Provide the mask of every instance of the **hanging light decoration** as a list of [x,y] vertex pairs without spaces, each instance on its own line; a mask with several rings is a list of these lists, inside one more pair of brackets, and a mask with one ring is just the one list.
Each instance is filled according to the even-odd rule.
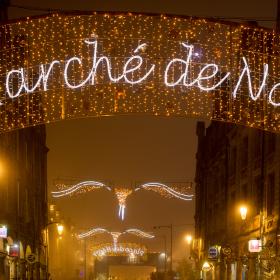
[[150,182],[152,183],[147,183],[140,185],[137,189],[136,187],[135,191],[138,191],[142,189],[144,190],[153,191],[159,194],[164,197],[170,198],[172,197],[183,200],[192,200],[193,196],[194,195],[189,194],[185,194],[181,192],[181,193],[166,185],[161,183],[155,182]]
[[105,233],[111,235],[113,239],[113,244],[117,245],[119,237],[122,235],[129,234],[134,235],[140,238],[151,239],[155,237],[153,234],[146,232],[143,231],[138,229],[133,229],[135,228],[128,229],[122,232],[113,231],[109,231],[103,228],[93,228],[88,231],[77,235],[78,239],[82,239],[86,238],[100,234],[104,234]]
[[188,194],[183,192],[192,192],[192,183],[186,184],[181,184],[185,186],[180,188],[181,192],[164,184],[155,182],[147,183],[143,184],[136,188],[132,189],[121,187],[116,187],[112,188],[107,186],[103,183],[96,181],[84,181],[79,183],[72,186],[68,186],[64,190],[63,187],[67,185],[61,184],[56,185],[61,190],[52,192],[52,197],[57,198],[68,196],[71,196],[75,194],[79,194],[94,191],[94,190],[103,188],[110,191],[114,192],[115,195],[118,201],[119,209],[118,214],[120,219],[124,220],[125,215],[126,203],[128,196],[138,191],[142,190],[153,191],[166,198],[174,198],[188,201],[193,199],[193,194]]
[[133,190],[124,188],[115,188],[114,190],[119,203],[119,210],[118,214],[121,219],[124,220],[125,211],[126,205],[126,200],[129,195],[133,192]]
[[92,249],[92,253],[94,257],[115,256],[127,256],[131,255],[140,256],[140,257],[145,255],[147,251],[147,247],[143,246],[133,243],[117,243],[119,244],[105,243],[107,244],[102,244],[98,246],[93,247]]
[[92,236],[99,235],[97,234],[109,233],[106,229],[102,228],[94,228],[84,233],[82,233],[78,235],[78,239],[82,239]]
[[272,30],[211,19],[176,16],[138,14],[134,13],[116,13],[90,12],[83,14],[62,14],[56,13],[34,18],[21,19],[0,26],[0,44],[1,48],[0,63],[0,132],[63,120],[94,116],[114,116],[120,114],[145,114],[157,116],[174,116],[203,118],[239,124],[276,132],[280,130],[279,64],[279,33]]
[[94,190],[102,188],[104,188],[108,190],[111,190],[111,188],[100,182],[94,181],[84,181],[79,183],[69,187],[69,186],[62,184],[58,184],[57,187],[61,190],[57,191],[53,191],[51,195],[55,198],[57,198],[65,196],[72,196],[70,195],[85,193]]

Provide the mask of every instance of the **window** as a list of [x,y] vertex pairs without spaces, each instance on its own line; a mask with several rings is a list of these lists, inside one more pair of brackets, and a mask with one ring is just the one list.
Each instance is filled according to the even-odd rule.
[[265,143],[265,151],[266,155],[268,155],[274,152],[275,151],[276,143],[276,134],[268,132],[266,132]]
[[248,165],[248,137],[244,137],[242,141],[241,148],[241,166],[242,168],[246,168]]
[[254,197],[256,208],[257,213],[259,213],[262,207],[262,202],[263,198],[262,193],[262,183],[261,176],[257,176],[254,181]]
[[230,160],[229,165],[230,166],[229,170],[230,176],[234,176],[236,173],[236,167],[237,155],[237,151],[236,147],[233,147],[231,150],[230,156]]
[[259,130],[256,130],[255,136],[254,139],[254,150],[253,155],[254,153],[254,158],[256,158],[256,159],[261,157],[262,151],[262,134],[263,132]]
[[249,197],[249,195],[248,184],[244,184],[244,186],[243,184],[241,189],[242,193],[242,198],[246,201]]
[[275,201],[274,202],[275,192],[275,178],[274,174],[270,174],[268,177],[267,188],[267,215],[271,215],[273,214]]
[[231,202],[232,206],[235,202],[236,198],[236,191],[232,191],[234,192],[231,192],[231,200],[230,198]]

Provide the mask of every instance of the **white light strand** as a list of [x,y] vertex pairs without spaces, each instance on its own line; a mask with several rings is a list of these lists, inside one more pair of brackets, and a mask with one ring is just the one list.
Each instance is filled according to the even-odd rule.
[[[172,59],[168,64],[165,70],[164,77],[164,81],[165,85],[169,87],[173,87],[180,84],[189,87],[195,86],[196,83],[198,87],[198,88],[203,91],[207,91],[214,90],[219,86],[229,77],[230,73],[231,72],[227,72],[225,76],[217,83],[213,85],[210,87],[206,87],[201,84],[201,81],[211,79],[215,77],[218,73],[219,69],[218,65],[212,63],[210,64],[206,64],[200,71],[197,78],[191,82],[189,83],[187,82],[189,74],[189,70],[191,62],[191,59],[193,55],[194,47],[193,45],[188,45],[184,43],[182,43],[183,47],[185,47],[188,51],[186,60],[181,59],[177,58]],[[185,72],[176,80],[178,81],[169,82],[168,80],[170,67],[175,65],[178,61],[181,64],[185,65]],[[203,75],[207,70],[213,68],[213,73],[207,76],[203,76]]]
[[[139,84],[148,78],[154,72],[156,65],[152,64],[143,76],[134,80],[128,77],[128,75],[140,70],[144,62],[142,55],[136,53],[145,49],[147,45],[145,42],[139,45],[134,49],[133,54],[125,63],[122,70],[122,74],[117,77],[112,77],[112,69],[111,60],[106,56],[98,57],[98,44],[97,40],[91,41],[87,40],[83,41],[88,45],[93,45],[92,67],[87,76],[86,79],[77,84],[70,83],[69,78],[69,67],[77,63],[81,66],[84,64],[81,58],[75,56],[66,61],[63,72],[64,82],[68,88],[73,89],[81,88],[87,84],[94,85],[97,72],[99,66],[103,61],[106,65],[107,73],[110,82],[117,83],[122,80],[126,83],[132,85]],[[217,82],[214,81],[220,74],[219,65],[212,63],[206,64],[199,72],[198,76],[188,83],[192,57],[197,55],[194,52],[194,46],[181,42],[182,46],[187,50],[187,54],[186,59],[176,58],[169,61],[164,71],[164,84],[168,87],[174,87],[178,85],[182,85],[186,87],[191,87],[196,86],[202,91],[211,91],[216,89],[229,79],[231,74],[230,72],[226,72],[224,76]],[[33,86],[30,88],[26,80],[26,76],[27,70],[21,68],[12,70],[7,73],[5,86],[8,97],[12,99],[16,98],[25,92],[31,93],[40,88],[41,84],[43,85],[43,91],[47,91],[50,74],[55,64],[60,64],[59,60],[53,60],[50,64],[46,72],[44,63],[39,65],[39,76]],[[232,97],[236,98],[239,88],[244,77],[247,76],[249,97],[254,101],[258,100],[264,90],[267,83],[269,68],[268,64],[263,64],[263,76],[261,84],[257,93],[253,93],[251,74],[246,58],[242,56],[242,60],[244,65],[242,70],[238,77],[237,82],[232,93]],[[170,81],[170,72],[177,64],[184,65],[185,70],[177,80]],[[276,107],[280,106],[280,102],[276,103],[273,99],[274,91],[279,87],[279,83],[273,85],[268,95],[268,102]],[[206,86],[202,82],[212,81],[212,85]],[[17,90],[13,92],[13,84],[19,84]],[[18,83],[14,83],[14,79],[18,79]]]
[[141,230],[132,228],[133,229],[128,229],[122,232],[117,232],[115,231],[111,232],[106,229],[102,228],[93,228],[88,231],[77,235],[78,239],[82,239],[97,235],[106,233],[111,235],[113,239],[113,243],[116,244],[118,243],[118,240],[121,235],[127,234],[131,234],[141,238],[145,238],[150,239],[154,238],[155,236],[149,233],[142,231]]
[[[122,74],[118,77],[114,78],[112,75],[112,68],[110,59],[106,56],[102,56],[97,59],[97,55],[98,41],[93,41],[85,40],[85,43],[89,45],[93,45],[93,63],[92,68],[88,75],[86,79],[78,84],[74,85],[69,82],[68,72],[70,66],[76,62],[82,67],[83,61],[78,57],[73,57],[66,61],[63,73],[64,79],[66,86],[72,89],[76,89],[80,88],[84,86],[91,81],[91,85],[95,85],[95,79],[98,67],[103,61],[106,63],[107,72],[110,82],[116,83],[123,79],[125,80],[125,82],[132,85],[140,83],[146,79],[151,75],[155,68],[155,64],[152,64],[149,70],[142,77],[137,80],[132,80],[127,77],[127,75],[137,71],[141,68],[143,64],[143,60],[142,56],[138,55],[134,55],[129,58],[126,62],[123,67]],[[25,72],[23,68],[21,68],[18,70],[13,70],[9,71],[6,77],[6,92],[10,98],[17,98],[23,92],[23,88],[27,93],[31,93],[40,87],[40,86],[43,81],[43,89],[45,92],[48,88],[48,81],[50,73],[54,65],[60,63],[59,61],[55,60],[51,62],[51,63],[47,73],[45,73],[44,64],[39,64],[39,69],[40,73],[38,79],[33,87],[29,88],[24,78]],[[10,81],[16,73],[20,82],[20,86],[15,94],[10,90]],[[145,43],[138,46],[134,51],[135,53],[143,49],[147,44]],[[135,61],[136,65],[130,69],[130,65]]]
[[[264,64],[264,69],[263,80],[260,86],[258,93],[255,95],[254,95],[252,87],[252,84],[250,70],[247,62],[245,58],[243,57],[242,59],[244,63],[244,67],[239,77],[239,79],[232,94],[235,99],[239,88],[242,81],[244,75],[247,74],[248,84],[249,95],[252,100],[256,101],[260,96],[266,84],[266,80],[268,75],[268,64]],[[270,100],[269,98],[269,102],[271,103]]]
[[125,210],[126,206],[122,204],[120,204],[119,207],[119,211],[118,216],[122,219],[120,220],[124,220],[125,214]]
[[129,229],[124,232],[126,233],[133,234],[142,238],[146,238],[151,239],[155,237],[155,236],[146,232],[142,231],[138,229]]
[[129,245],[122,244],[118,244],[116,247],[113,243],[111,246],[107,245],[102,248],[98,249],[93,251],[93,256],[98,257],[102,257],[111,254],[125,254],[129,255],[133,254],[138,256],[142,256],[146,253],[145,252],[142,248],[138,247],[140,248],[129,247]]
[[113,242],[114,246],[117,246],[118,241],[119,237],[123,234],[120,232],[110,232],[111,235],[113,239]]
[[55,198],[63,197],[64,196],[68,196],[73,194],[83,189],[84,188],[94,188],[92,189],[99,188],[104,188],[111,191],[111,188],[100,182],[94,181],[83,181],[85,182],[81,182],[67,189],[62,190],[60,191],[56,191],[52,192],[52,196]]
[[134,190],[137,191],[141,189],[153,189],[153,188],[157,189],[161,189],[165,191],[170,194],[170,195],[179,199],[190,201],[188,200],[192,200],[193,196],[194,195],[189,195],[182,193],[178,192],[164,184],[155,182],[149,182],[151,183],[147,183],[143,184],[136,189]]
[[109,233],[106,229],[102,228],[94,228],[88,231],[89,232],[82,233],[78,235],[77,234],[78,239],[82,239],[85,238],[99,234],[105,233]]

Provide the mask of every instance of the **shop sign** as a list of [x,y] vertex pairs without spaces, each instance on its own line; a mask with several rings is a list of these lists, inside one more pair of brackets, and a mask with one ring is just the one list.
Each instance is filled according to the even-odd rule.
[[253,240],[249,240],[248,244],[248,248],[249,252],[253,253],[257,253],[261,251],[262,247],[262,243],[261,240],[255,239],[251,239]]
[[28,254],[26,258],[27,261],[31,264],[35,263],[36,259],[36,258],[35,254],[31,253],[32,254]]
[[210,247],[208,251],[208,258],[213,259],[213,258],[217,258],[219,253],[218,248],[216,247]]
[[7,227],[5,226],[0,226],[0,238],[7,238]]
[[14,245],[9,246],[9,256],[14,257],[19,257],[19,246],[16,244],[12,244]]

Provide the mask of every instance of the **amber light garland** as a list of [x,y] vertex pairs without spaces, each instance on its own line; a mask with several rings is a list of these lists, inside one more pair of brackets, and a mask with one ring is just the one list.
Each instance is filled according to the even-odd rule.
[[153,191],[166,198],[174,198],[183,200],[188,201],[192,200],[194,194],[189,194],[192,190],[192,183],[180,183],[180,186],[169,187],[165,184],[153,182],[142,184],[133,189],[122,187],[116,187],[112,188],[107,186],[103,183],[95,181],[87,180],[89,181],[83,181],[76,184],[70,185],[65,184],[61,183],[57,183],[56,186],[60,191],[53,191],[51,195],[55,198],[59,198],[67,196],[72,196],[77,194],[81,194],[103,188],[114,192],[118,201],[119,206],[119,210],[118,214],[121,219],[124,220],[126,205],[127,198],[133,193],[142,190]]
[[[67,119],[132,114],[144,114],[158,116],[177,116],[203,118],[235,123],[277,132],[280,127],[280,108],[269,103],[269,92],[279,81],[279,35],[270,30],[223,22],[216,22],[197,18],[157,15],[102,13],[93,13],[79,15],[56,14],[22,20],[0,26],[1,49],[0,54],[0,131],[4,132],[20,128]],[[219,66],[219,75],[201,82],[204,87],[209,87],[223,77],[225,73],[230,72],[230,78],[212,91],[203,91],[197,86],[186,87],[181,83],[175,86],[169,87],[164,82],[165,69],[172,59],[186,59],[187,54],[183,42],[194,47],[187,82],[191,82],[206,64],[214,63]],[[123,78],[116,82],[109,78],[104,60],[100,65],[97,72],[94,86],[90,80],[78,89],[67,88],[63,74],[68,61],[73,57],[80,58],[81,64],[76,60],[69,64],[67,77],[70,84],[77,85],[86,79],[92,67],[93,47],[85,41],[98,41],[98,58],[105,56],[111,61],[113,78],[120,76],[127,61],[132,55],[141,55],[143,63],[139,70],[127,74],[128,80],[139,80],[152,69],[149,76],[140,83],[134,84],[129,83]],[[244,67],[243,57],[246,58],[251,75],[254,94],[259,90],[264,74],[264,63],[269,65],[269,75],[260,97],[255,101],[249,97],[247,77],[241,83],[236,98],[231,95]],[[178,62],[168,73],[169,80],[176,81],[185,71],[185,66]],[[13,95],[22,87],[21,74],[29,89],[35,88],[32,94],[23,89],[17,98],[10,98],[7,93],[7,87]],[[49,68],[48,78],[44,90],[43,81],[36,87],[41,71],[47,72]],[[279,103],[278,91],[276,87],[272,101]],[[13,70],[20,71],[12,76],[6,84],[8,73]],[[137,67],[136,60],[129,67]],[[204,74],[211,75],[210,68]],[[53,61],[57,61],[54,66],[50,67]]]
[[92,248],[92,252],[93,256],[97,257],[112,256],[127,256],[132,255],[139,256],[143,256],[147,253],[147,249],[145,246],[136,244],[134,243],[118,243],[117,245],[110,243],[104,243],[106,244],[101,244]]
[[130,229],[128,229],[122,232],[113,231],[109,231],[105,229],[101,228],[93,228],[87,231],[88,232],[81,233],[77,235],[78,239],[82,239],[91,237],[97,235],[106,233],[111,235],[113,239],[113,243],[116,245],[118,242],[118,240],[121,235],[128,234],[134,235],[140,238],[144,238],[151,239],[155,237],[155,236],[147,232],[145,232],[141,230],[132,228]]

